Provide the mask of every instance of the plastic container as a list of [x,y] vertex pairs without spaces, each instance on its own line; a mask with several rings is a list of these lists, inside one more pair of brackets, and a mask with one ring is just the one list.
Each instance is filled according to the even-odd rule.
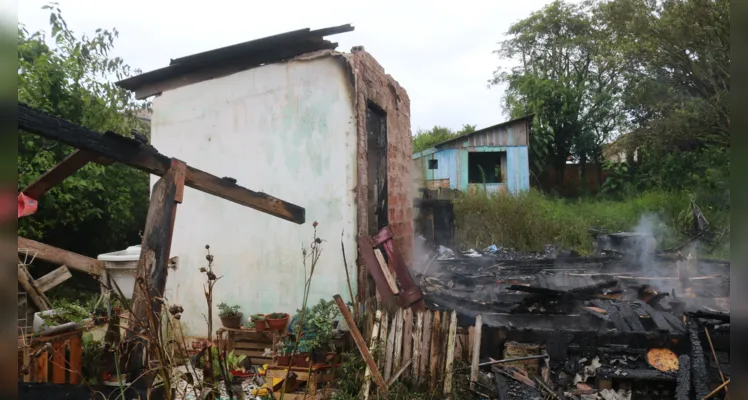
[[124,298],[131,299],[134,291],[138,262],[140,258],[141,250],[141,245],[136,245],[120,251],[98,255],[97,259],[104,262],[105,272],[105,282],[109,282],[110,287],[116,291],[113,281],[122,292]]

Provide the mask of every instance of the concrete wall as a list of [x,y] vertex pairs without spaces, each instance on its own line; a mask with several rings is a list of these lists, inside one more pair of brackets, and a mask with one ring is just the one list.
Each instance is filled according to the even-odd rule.
[[[406,91],[384,69],[370,54],[361,49],[354,49],[351,54],[345,55],[351,65],[355,77],[358,139],[358,182],[368,182],[368,177],[366,151],[367,147],[366,116],[367,101],[371,101],[387,113],[387,129],[388,143],[387,152],[388,174],[388,214],[389,226],[395,237],[395,242],[406,263],[410,264],[412,257],[414,229],[413,218],[412,141],[410,123],[410,102]],[[359,272],[358,279],[360,283],[370,283],[359,288],[359,296],[364,299],[374,295],[366,267],[358,259]],[[368,234],[368,209],[360,205],[358,209],[358,234]],[[368,187],[361,183],[356,190],[356,198],[359,205],[367,204]]]
[[[179,269],[169,271],[166,294],[169,301],[181,304],[186,309],[181,320],[188,336],[202,336],[208,333],[203,314],[207,314],[203,291],[204,276],[198,270],[205,264],[205,245],[209,243],[215,258],[215,271],[221,278],[215,286],[214,305],[222,301],[241,305],[245,318],[252,313],[293,312],[301,305],[305,271],[300,247],[309,245],[313,235],[312,221],[319,221],[318,236],[327,241],[311,287],[310,302],[340,293],[345,299],[349,298],[339,241],[342,231],[351,275],[356,273],[352,262],[356,257],[357,209],[356,205],[357,169],[357,121],[350,72],[341,57],[325,56],[320,58],[269,65],[167,91],[153,100],[152,144],[162,152],[216,175],[235,177],[240,185],[278,197],[306,208],[306,224],[297,225],[189,188],[185,189],[184,203],[178,206],[171,255],[180,258]],[[214,326],[221,326],[216,315]]]

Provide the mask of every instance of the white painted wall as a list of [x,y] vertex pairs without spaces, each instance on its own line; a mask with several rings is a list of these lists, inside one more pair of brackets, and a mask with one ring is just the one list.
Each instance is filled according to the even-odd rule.
[[[269,65],[165,92],[153,100],[152,143],[159,151],[215,175],[235,177],[239,184],[253,190],[261,191],[306,208],[306,224],[300,225],[185,187],[184,203],[178,206],[171,253],[180,258],[178,271],[170,270],[165,294],[170,302],[181,304],[185,310],[181,320],[187,336],[205,336],[207,308],[203,293],[204,276],[198,269],[205,264],[205,245],[209,243],[215,258],[214,270],[221,278],[215,286],[214,305],[222,301],[240,305],[245,318],[254,313],[287,312],[291,315],[301,306],[304,276],[301,248],[312,241],[314,220],[319,221],[318,236],[327,241],[315,273],[309,303],[338,294],[349,300],[340,242],[343,231],[348,264],[355,294],[356,216],[354,190],[356,183],[356,130],[352,91],[343,68],[334,58],[326,56],[318,59]],[[215,315],[214,328],[220,327],[220,320]]]

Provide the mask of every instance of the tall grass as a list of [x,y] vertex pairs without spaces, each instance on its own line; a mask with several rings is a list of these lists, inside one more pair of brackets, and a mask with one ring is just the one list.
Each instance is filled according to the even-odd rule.
[[[515,195],[490,193],[480,190],[473,193],[463,193],[455,202],[456,233],[458,242],[463,246],[481,249],[493,244],[525,251],[541,251],[546,244],[553,244],[585,254],[593,250],[593,238],[590,233],[590,228],[604,228],[614,232],[632,230],[638,225],[643,215],[653,215],[658,222],[654,233],[664,249],[686,241],[692,219],[688,194],[672,192],[645,192],[621,201],[595,199],[575,200],[550,198],[534,190]],[[729,216],[717,215],[702,207],[702,211],[710,222],[724,223],[725,217],[729,226]]]

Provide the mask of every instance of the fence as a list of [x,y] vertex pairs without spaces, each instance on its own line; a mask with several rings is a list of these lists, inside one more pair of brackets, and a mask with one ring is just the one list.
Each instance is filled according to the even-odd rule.
[[[370,338],[369,344],[382,376],[389,384],[402,377],[407,377],[421,384],[427,384],[432,391],[441,388],[446,395],[452,392],[452,378],[456,361],[471,362],[474,357],[477,371],[477,357],[472,356],[479,352],[480,332],[473,327],[462,329],[457,327],[457,316],[455,311],[436,311],[428,310],[415,312],[410,309],[385,310],[381,309],[369,318],[366,329],[366,336]],[[364,392],[368,395],[369,380]]]
[[67,383],[78,384],[81,379],[82,353],[82,330],[46,337],[34,338],[30,345],[21,345],[18,350],[19,366],[19,380],[26,382],[48,382],[56,384],[63,384]]

